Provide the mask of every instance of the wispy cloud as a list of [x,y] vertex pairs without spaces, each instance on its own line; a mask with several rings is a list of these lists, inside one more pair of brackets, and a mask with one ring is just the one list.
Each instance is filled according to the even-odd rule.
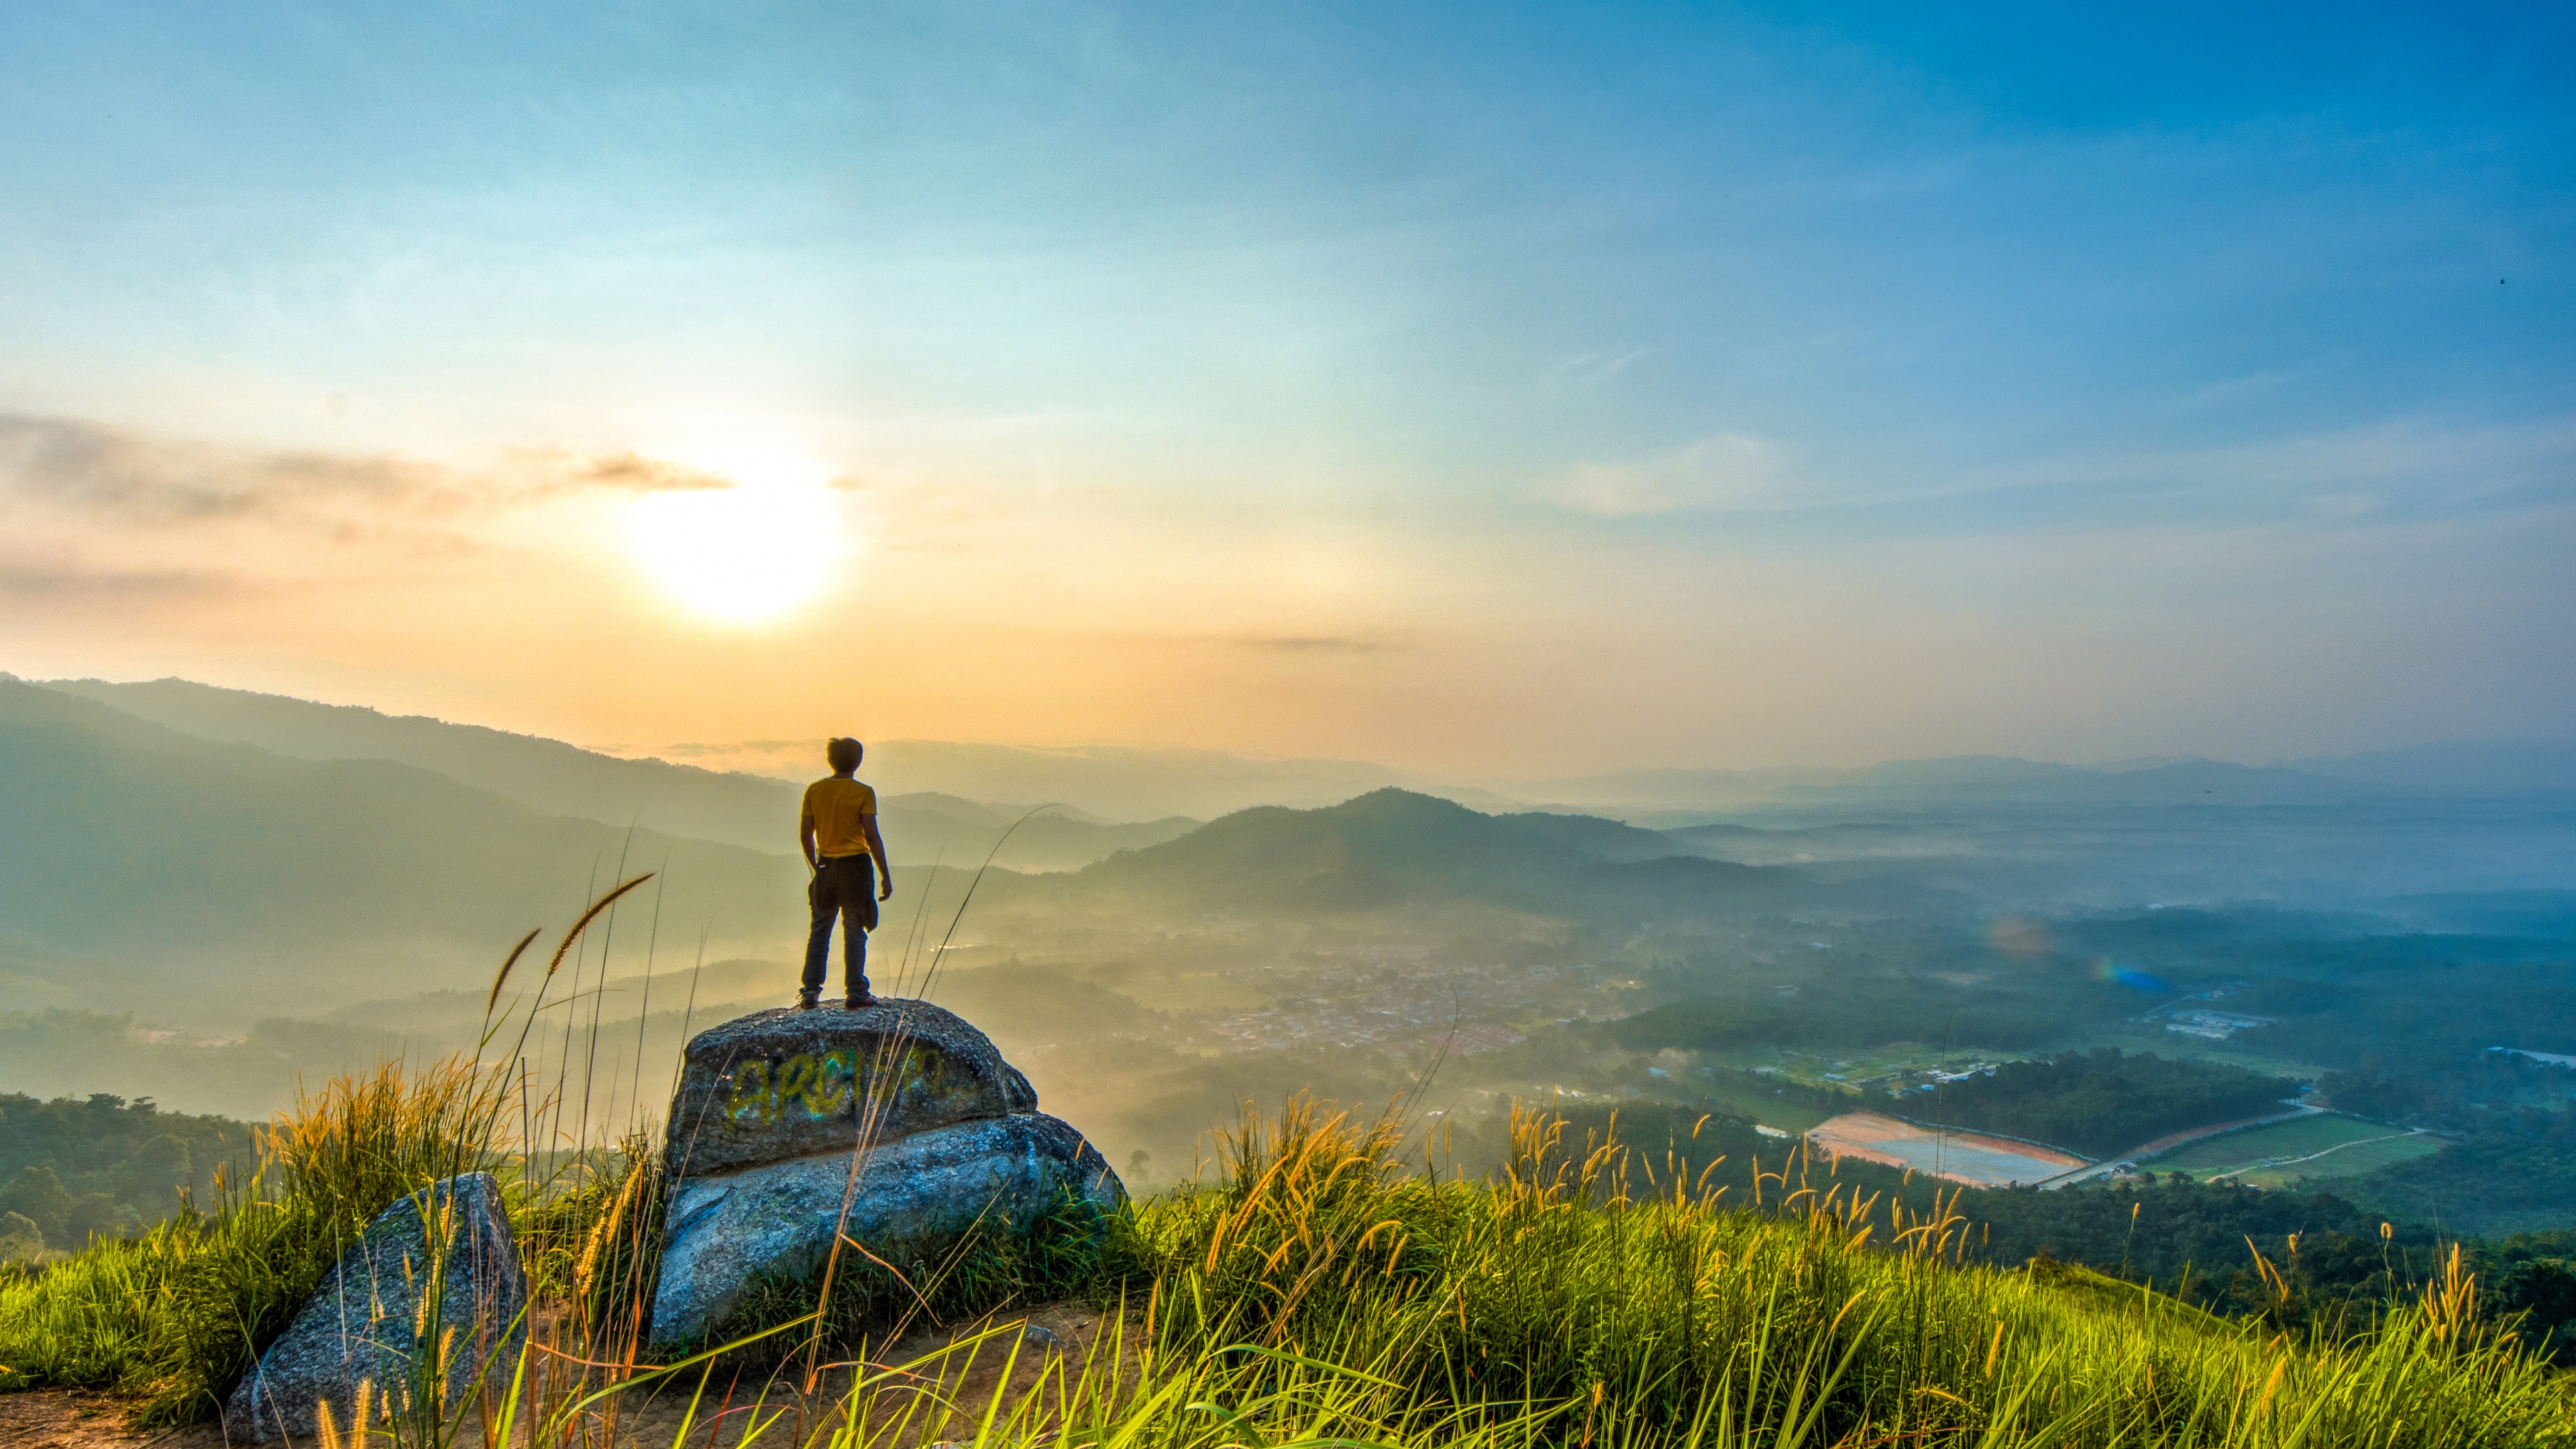
[[266,585],[381,576],[387,570],[434,568],[483,553],[516,516],[590,495],[603,498],[732,487],[733,480],[704,468],[633,453],[593,456],[559,450],[524,450],[481,468],[465,468],[397,455],[271,450],[159,438],[79,419],[0,414],[0,591],[19,598],[169,597],[221,593],[254,576]]
[[1554,502],[1580,512],[1607,517],[1650,515],[1686,510],[1726,511],[1777,508],[1788,502],[1789,474],[1784,450],[1766,438],[1730,433],[1710,436],[1668,452],[1622,462],[1578,464],[1545,480],[1541,491]]
[[555,460],[560,467],[562,487],[595,487],[635,493],[719,490],[735,486],[734,480],[709,470],[683,463],[630,452],[610,457],[591,459],[562,454],[540,455]]
[[457,491],[443,470],[394,458],[254,450],[162,441],[82,421],[0,414],[0,493],[128,525],[169,525],[261,515],[276,518],[321,499],[350,499],[376,505],[438,501]]
[[0,562],[0,595],[28,599],[170,599],[202,597],[232,592],[242,587],[241,581],[227,574],[203,570],[161,569],[123,570],[112,568],[88,569],[73,565],[49,565]]
[[0,497],[41,502],[123,524],[164,525],[252,517],[282,521],[344,507],[437,514],[502,510],[574,492],[646,493],[725,489],[735,481],[707,468],[632,452],[600,457],[560,450],[521,450],[492,468],[469,470],[394,455],[262,450],[149,437],[83,420],[0,414]]
[[1396,651],[1404,646],[1386,638],[1345,635],[1296,635],[1292,636],[1229,636],[1216,641],[1229,646],[1252,651],[1279,654],[1372,654]]
[[2161,523],[2193,518],[2228,526],[2252,516],[2347,519],[2375,513],[2401,520],[2461,511],[2476,512],[2562,501],[2576,494],[2576,415],[2512,424],[2455,424],[2426,419],[2400,419],[2358,427],[2274,437],[2230,446],[2061,455],[1998,469],[1933,490],[1932,497],[2063,495],[2105,506],[2151,504]]

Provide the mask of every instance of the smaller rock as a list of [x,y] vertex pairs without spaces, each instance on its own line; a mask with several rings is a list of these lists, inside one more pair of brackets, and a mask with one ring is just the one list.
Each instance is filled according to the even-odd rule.
[[317,1433],[317,1404],[326,1403],[345,1426],[361,1381],[373,1381],[378,1399],[406,1397],[414,1385],[418,1322],[433,1258],[421,1211],[426,1199],[431,1221],[446,1229],[438,1324],[426,1336],[429,1346],[453,1329],[444,1394],[449,1412],[464,1398],[488,1363],[488,1381],[506,1383],[525,1338],[526,1284],[498,1186],[491,1174],[479,1173],[439,1181],[424,1192],[399,1200],[379,1214],[233,1393],[222,1418],[228,1443],[306,1440]]

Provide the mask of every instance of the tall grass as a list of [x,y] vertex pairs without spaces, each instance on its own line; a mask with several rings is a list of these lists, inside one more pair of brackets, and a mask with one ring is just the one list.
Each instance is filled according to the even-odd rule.
[[[1470,1182],[1412,1163],[1399,1117],[1356,1118],[1301,1100],[1226,1135],[1216,1178],[1101,1224],[1093,1217],[915,1245],[864,1245],[830,1282],[760,1284],[727,1342],[674,1364],[654,1364],[646,1348],[663,1225],[665,1170],[644,1122],[603,1144],[585,1083],[531,1081],[522,1053],[556,973],[570,961],[569,1011],[590,966],[579,936],[641,878],[596,901],[558,947],[498,1063],[454,1059],[413,1073],[392,1064],[303,1096],[263,1134],[258,1169],[167,1224],[0,1286],[0,1390],[94,1384],[125,1394],[142,1424],[204,1419],[378,1212],[441,1178],[488,1169],[503,1181],[533,1297],[523,1348],[498,1324],[479,1335],[514,1350],[473,1364],[479,1391],[457,1399],[435,1353],[412,1383],[371,1386],[367,1408],[326,1441],[423,1449],[471,1443],[557,1449],[626,1442],[636,1394],[671,1394],[692,1405],[674,1446],[725,1421],[725,1438],[797,1449],[905,1444],[1176,1446],[1538,1445],[1811,1449],[2205,1446],[2209,1449],[2436,1449],[2576,1444],[2571,1383],[2487,1314],[2457,1257],[2422,1296],[2390,1304],[2361,1333],[2284,1335],[2076,1270],[2006,1271],[1962,1265],[1962,1222],[1782,1170],[1756,1176],[1752,1201],[1729,1201],[1667,1157],[1659,1169],[1605,1136],[1573,1144],[1560,1117],[1514,1110],[1510,1161],[1492,1180]],[[999,1328],[896,1365],[884,1351],[912,1326],[1059,1296],[1090,1296],[1108,1319],[1087,1350],[970,1396],[975,1371],[1036,1350]]]
[[488,1126],[506,1086],[495,1076],[451,1060],[409,1076],[397,1062],[305,1095],[263,1135],[258,1166],[241,1182],[218,1181],[212,1203],[191,1207],[133,1240],[101,1242],[31,1280],[0,1290],[0,1389],[61,1385],[102,1386],[135,1398],[140,1421],[159,1425],[207,1417],[264,1344],[280,1332],[367,1224],[388,1206],[436,1179],[489,1165]]
[[[161,1426],[207,1418],[380,1213],[406,1196],[418,1196],[427,1222],[432,1283],[444,1283],[443,1259],[453,1210],[423,1194],[432,1183],[461,1174],[493,1170],[522,1207],[580,1193],[611,1157],[578,1140],[562,1144],[563,1081],[541,1092],[518,1056],[544,996],[543,986],[522,1015],[506,1066],[453,1057],[414,1071],[398,1060],[306,1090],[259,1133],[253,1170],[237,1180],[218,1173],[211,1196],[131,1240],[106,1240],[36,1276],[0,1286],[0,1391],[49,1386],[104,1387],[130,1398],[137,1423]],[[548,980],[596,919],[645,877],[604,894],[567,932],[548,967]],[[493,1001],[535,932],[510,952],[494,982]],[[490,1047],[513,1014],[488,1019],[482,1045]]]
[[2564,1378],[2477,1310],[2475,1285],[2457,1263],[2420,1299],[2393,1305],[2365,1336],[2288,1338],[2221,1321],[2142,1290],[2074,1294],[2033,1274],[1959,1265],[1956,1217],[1908,1218],[1901,1207],[1771,1178],[1768,1211],[1732,1208],[1682,1182],[1643,1200],[1625,1196],[1620,1148],[1604,1141],[1569,1151],[1560,1120],[1516,1113],[1516,1158],[1497,1183],[1465,1184],[1398,1169],[1394,1121],[1356,1124],[1303,1104],[1236,1133],[1224,1181],[1144,1213],[1164,1303],[1182,1341],[1241,1341],[1311,1356],[1315,1343],[1406,1386],[1420,1404],[1516,1419],[1536,1406],[1584,1406],[1583,1433],[1631,1442],[1726,1442],[1758,1430],[1766,1443],[2511,1446],[2576,1439],[2576,1403]]
[[[2145,1291],[1958,1264],[1958,1222],[1769,1176],[1759,1211],[1672,1182],[1641,1198],[1615,1142],[1566,1143],[1560,1119],[1520,1113],[1507,1171],[1472,1184],[1405,1167],[1398,1121],[1353,1119],[1301,1101],[1232,1133],[1218,1179],[1134,1212],[1117,1262],[1003,1285],[1001,1295],[1086,1289],[1110,1302],[1110,1323],[1085,1356],[1048,1359],[1034,1388],[977,1402],[960,1396],[974,1363],[1034,1351],[1006,1332],[896,1366],[875,1351],[729,1420],[781,1449],[936,1439],[962,1444],[1388,1444],[2116,1446],[2538,1446],[2576,1441],[2569,1383],[2478,1310],[2475,1283],[2456,1264],[2421,1298],[2391,1306],[2369,1333],[2340,1341],[2225,1322]],[[202,1417],[247,1362],[247,1345],[297,1305],[286,1284],[318,1273],[383,1202],[491,1151],[472,1134],[509,1086],[452,1063],[408,1079],[391,1067],[317,1093],[270,1133],[259,1184],[133,1243],[106,1244],[0,1296],[0,1355],[12,1383],[98,1383],[137,1396],[146,1421]],[[736,1395],[725,1368],[760,1345],[741,1341],[675,1366],[648,1363],[641,1349],[658,1230],[658,1166],[639,1140],[543,1196],[522,1176],[517,1221],[539,1306],[528,1348],[492,1369],[477,1402],[374,1421],[369,1446],[506,1442],[556,1449],[617,1442],[622,1402],[637,1392]],[[795,1341],[815,1320],[810,1302],[763,1341]]]

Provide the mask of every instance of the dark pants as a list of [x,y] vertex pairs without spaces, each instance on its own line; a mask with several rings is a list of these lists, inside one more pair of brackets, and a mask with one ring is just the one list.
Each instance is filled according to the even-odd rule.
[[865,970],[867,933],[878,923],[874,862],[866,853],[853,856],[824,858],[809,888],[811,926],[801,985],[805,993],[818,993],[827,975],[831,931],[836,917],[842,921],[845,964],[845,994],[855,997],[870,994]]

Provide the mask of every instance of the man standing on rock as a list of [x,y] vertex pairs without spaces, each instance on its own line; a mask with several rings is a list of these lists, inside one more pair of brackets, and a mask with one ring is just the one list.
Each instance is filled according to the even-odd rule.
[[816,1008],[827,972],[831,931],[836,916],[842,921],[845,962],[845,1005],[851,1009],[876,1005],[865,971],[868,932],[878,924],[878,903],[892,896],[891,872],[876,821],[877,800],[871,787],[853,778],[864,751],[855,738],[833,738],[825,749],[832,775],[811,784],[804,794],[800,822],[801,847],[814,873],[809,888],[811,926],[797,1007]]

